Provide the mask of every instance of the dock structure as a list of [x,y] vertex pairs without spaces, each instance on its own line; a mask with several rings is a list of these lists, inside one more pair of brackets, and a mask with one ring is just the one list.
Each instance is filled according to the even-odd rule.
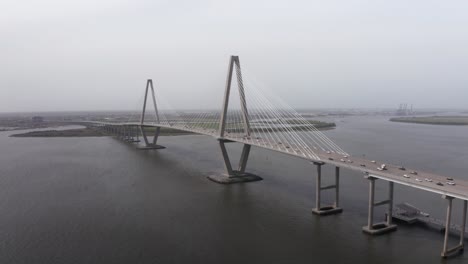
[[[225,173],[207,176],[217,183],[228,184],[260,180],[261,178],[248,172],[247,167],[250,150],[252,146],[274,151],[306,160],[312,163],[317,170],[314,214],[321,216],[340,213],[344,210],[340,206],[340,169],[346,169],[362,172],[369,183],[368,223],[361,229],[368,235],[379,235],[396,230],[396,226],[392,221],[392,217],[381,223],[374,223],[374,208],[378,206],[387,206],[387,214],[391,215],[393,211],[394,183],[441,195],[447,202],[444,242],[441,257],[447,257],[463,251],[465,232],[460,231],[460,242],[456,247],[448,248],[448,235],[451,225],[451,216],[454,209],[452,203],[455,198],[463,201],[461,230],[465,230],[468,198],[468,181],[458,180],[445,176],[387,164],[349,155],[299,114],[283,106],[275,108],[276,104],[271,102],[262,91],[252,91],[244,87],[238,56],[232,56],[229,64],[222,109],[216,117],[206,113],[193,115],[181,113],[171,117],[158,109],[158,99],[151,79],[147,80],[144,102],[140,122],[112,122],[86,121],[88,125],[101,128],[128,142],[138,142],[140,133],[144,144],[141,149],[158,149],[165,148],[157,144],[161,129],[166,128],[211,136],[218,141],[225,168]],[[243,147],[238,168],[233,169],[225,143],[241,143]],[[322,168],[325,164],[335,167],[335,184],[322,187]],[[375,187],[377,180],[388,182],[388,199],[375,202]],[[230,95],[235,90],[231,90],[231,82],[235,73],[237,81],[237,90],[240,103],[240,109],[229,110]],[[156,119],[151,122],[145,120],[146,103],[150,90]],[[326,190],[335,190],[335,202],[331,205],[322,205],[321,193]],[[153,141],[149,141],[146,129],[153,132]]]
[[[408,224],[423,224],[438,231],[443,232],[447,231],[446,222],[443,220],[432,217],[428,214],[421,211],[413,206],[406,203],[402,203],[397,205],[392,214],[393,219],[399,220]],[[450,234],[459,234],[463,230],[463,226],[458,224],[452,224],[451,222],[449,229]],[[464,235],[464,239],[468,239],[468,230],[465,225]]]
[[[411,205],[406,203],[398,204],[392,213],[392,218],[411,224],[421,223],[430,227],[444,232],[444,242],[442,256],[447,257],[458,251],[463,251],[464,246],[464,242],[468,237],[468,231],[466,228],[466,219],[467,201],[463,201],[463,209],[461,225],[451,223],[452,202],[453,198],[446,197],[448,203],[447,214],[447,218],[445,222],[443,220],[437,219]],[[448,236],[450,235],[460,234],[460,240],[459,244],[451,248],[448,248]]]

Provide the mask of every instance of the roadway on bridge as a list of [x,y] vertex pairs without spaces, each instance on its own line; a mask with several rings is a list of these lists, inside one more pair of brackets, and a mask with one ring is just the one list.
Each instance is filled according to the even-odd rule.
[[[314,146],[304,145],[290,145],[286,142],[280,142],[273,143],[260,137],[246,136],[240,133],[227,133],[223,139],[268,149],[294,156],[313,162],[321,162],[348,169],[362,172],[367,175],[404,185],[432,192],[457,198],[464,200],[468,200],[468,181],[454,179],[449,176],[443,176],[408,168],[403,169],[399,166],[388,164],[385,163],[385,170],[381,170],[383,162],[373,161],[357,157],[350,156],[345,153],[338,153],[331,151],[321,150]],[[145,123],[143,127],[163,127],[217,137],[218,130],[213,129],[199,129],[184,125],[175,125],[155,124]],[[140,123],[120,123],[98,122],[90,122],[94,124],[120,126],[140,126]],[[308,154],[313,153],[317,155]]]

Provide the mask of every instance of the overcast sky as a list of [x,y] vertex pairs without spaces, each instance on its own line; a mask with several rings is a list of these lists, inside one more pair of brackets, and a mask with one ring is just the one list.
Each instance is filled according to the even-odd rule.
[[468,1],[388,0],[255,1],[251,0],[222,1],[132,0],[2,0],[0,6],[0,112],[83,110],[115,110],[140,108],[146,78],[153,78],[157,88],[175,108],[218,107],[223,92],[228,60],[231,54],[239,55],[246,79],[253,79],[263,84],[293,106],[299,108],[307,107],[348,108],[361,107],[376,108],[397,107],[399,103],[412,103],[416,108],[441,107],[468,108]]

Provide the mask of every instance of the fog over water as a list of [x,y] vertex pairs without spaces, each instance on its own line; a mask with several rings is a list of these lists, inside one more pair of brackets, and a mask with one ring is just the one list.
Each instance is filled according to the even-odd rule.
[[395,108],[401,103],[411,103],[417,108],[466,108],[468,76],[468,17],[466,13],[468,2],[461,0],[447,1],[425,0],[403,1],[358,0],[342,1],[276,1],[209,1],[126,0],[110,1],[30,0],[14,1],[2,1],[0,12],[0,58],[0,112],[35,111],[108,110],[136,109],[146,78],[153,78],[157,86],[175,108],[216,108],[222,92],[228,59],[231,54],[240,56],[242,66],[248,69],[246,78],[256,78],[296,108],[327,107],[382,107]]

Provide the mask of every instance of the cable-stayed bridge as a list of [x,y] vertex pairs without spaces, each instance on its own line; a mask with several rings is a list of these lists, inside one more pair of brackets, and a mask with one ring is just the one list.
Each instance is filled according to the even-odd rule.
[[[211,175],[207,178],[219,183],[235,183],[262,180],[259,176],[250,173],[246,170],[251,146],[272,150],[304,159],[313,163],[317,168],[315,209],[311,210],[318,216],[343,212],[339,205],[340,167],[362,172],[369,181],[369,192],[368,223],[362,230],[369,234],[381,234],[396,230],[396,226],[392,221],[392,217],[387,217],[386,222],[374,223],[374,207],[387,205],[387,216],[393,215],[393,189],[395,183],[442,195],[448,202],[445,234],[442,254],[443,258],[463,251],[465,232],[460,231],[460,243],[449,249],[448,240],[451,223],[452,205],[453,199],[463,199],[462,224],[461,230],[465,230],[468,198],[468,182],[426,172],[422,172],[402,167],[351,156],[337,145],[323,133],[316,128],[317,124],[303,117],[272,93],[253,86],[245,87],[238,56],[232,56],[229,62],[224,96],[221,110],[217,111],[183,112],[172,109],[156,93],[152,80],[147,80],[142,111],[138,121],[131,119],[126,122],[92,121],[85,122],[115,135],[120,139],[130,142],[139,142],[143,138],[143,145],[140,149],[160,149],[165,147],[157,144],[162,129],[183,131],[211,136],[218,140],[225,167],[225,174]],[[237,166],[233,168],[225,143],[240,143],[244,146]],[[335,184],[322,187],[322,166],[327,164],[335,166]],[[375,202],[375,186],[377,178],[388,182],[388,199]],[[321,194],[323,190],[335,190],[335,202],[331,205],[322,205]],[[154,106],[149,112],[149,105]]]

